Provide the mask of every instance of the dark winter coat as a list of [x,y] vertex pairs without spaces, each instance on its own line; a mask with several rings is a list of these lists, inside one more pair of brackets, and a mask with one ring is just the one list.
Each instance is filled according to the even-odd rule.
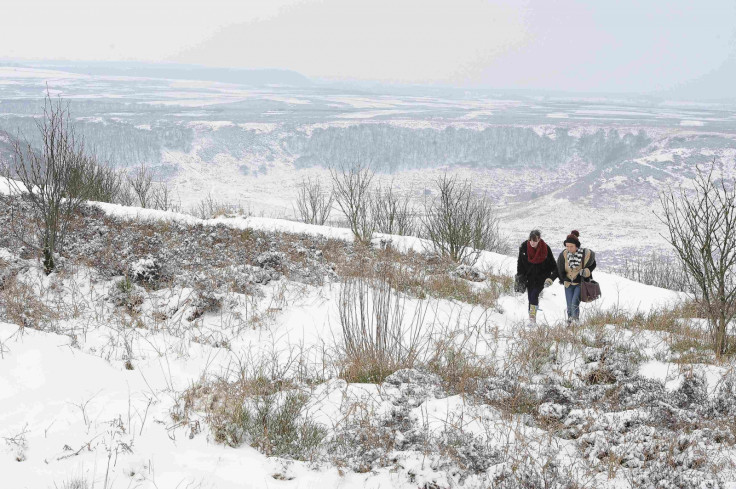
[[[563,250],[557,258],[556,273],[561,283],[566,284],[578,285],[583,281],[587,282],[593,280],[592,272],[596,267],[597,263],[596,262],[595,254],[591,249],[581,248],[583,252],[583,259],[580,268],[577,270],[569,270],[567,259],[568,250]],[[586,269],[592,273],[587,277],[580,276],[580,272]]]
[[519,248],[519,253],[517,263],[517,274],[526,277],[527,281],[527,287],[530,289],[543,288],[545,280],[549,278],[553,280],[557,278],[557,269],[551,249],[547,246],[547,256],[543,262],[538,264],[533,264],[529,262],[527,255],[527,241],[524,241]]

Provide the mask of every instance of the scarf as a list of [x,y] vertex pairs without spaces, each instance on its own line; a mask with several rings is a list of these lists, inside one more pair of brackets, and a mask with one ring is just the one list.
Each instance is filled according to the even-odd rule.
[[565,250],[565,268],[567,280],[564,281],[565,288],[572,284],[575,285],[579,284],[582,279],[580,274],[586,261],[589,257],[589,253],[582,248],[578,248],[577,253],[570,253]]
[[583,252],[582,248],[578,248],[577,252],[573,253],[568,253],[567,258],[568,256],[568,261],[570,269],[575,270],[581,266],[583,259]]
[[533,264],[540,264],[544,262],[547,257],[548,251],[548,247],[544,241],[541,238],[536,248],[532,247],[530,241],[527,241],[527,257],[529,262]]

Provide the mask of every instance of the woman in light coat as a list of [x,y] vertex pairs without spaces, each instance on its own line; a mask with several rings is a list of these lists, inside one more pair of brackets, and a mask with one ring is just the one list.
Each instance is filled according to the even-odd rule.
[[557,258],[557,273],[560,281],[565,287],[565,293],[567,305],[567,324],[577,324],[579,320],[579,307],[581,299],[581,282],[592,280],[592,272],[596,266],[595,254],[592,250],[581,247],[579,239],[580,234],[577,230],[573,230],[564,241],[565,248]]

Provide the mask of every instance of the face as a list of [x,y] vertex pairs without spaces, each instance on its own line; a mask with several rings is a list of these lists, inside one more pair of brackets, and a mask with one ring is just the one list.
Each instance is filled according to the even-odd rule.
[[537,247],[539,243],[539,238],[537,237],[535,237],[529,240],[529,241],[532,247],[535,248]]
[[569,253],[573,253],[577,252],[578,249],[576,245],[568,242],[568,243],[565,244],[567,249]]

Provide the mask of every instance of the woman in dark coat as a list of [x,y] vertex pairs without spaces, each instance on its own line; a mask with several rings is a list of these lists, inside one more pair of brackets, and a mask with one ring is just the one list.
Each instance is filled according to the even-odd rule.
[[567,306],[567,324],[577,323],[579,319],[579,306],[581,299],[581,282],[592,280],[592,272],[596,267],[596,261],[595,254],[592,250],[581,247],[579,239],[580,235],[579,231],[573,230],[567,237],[564,242],[566,249],[561,252],[557,260],[557,272],[560,282],[564,284]]
[[529,306],[529,319],[531,324],[535,324],[540,294],[543,288],[552,284],[557,275],[557,269],[551,249],[541,238],[541,232],[535,229],[530,233],[529,238],[520,245],[517,263],[517,280],[525,280]]

